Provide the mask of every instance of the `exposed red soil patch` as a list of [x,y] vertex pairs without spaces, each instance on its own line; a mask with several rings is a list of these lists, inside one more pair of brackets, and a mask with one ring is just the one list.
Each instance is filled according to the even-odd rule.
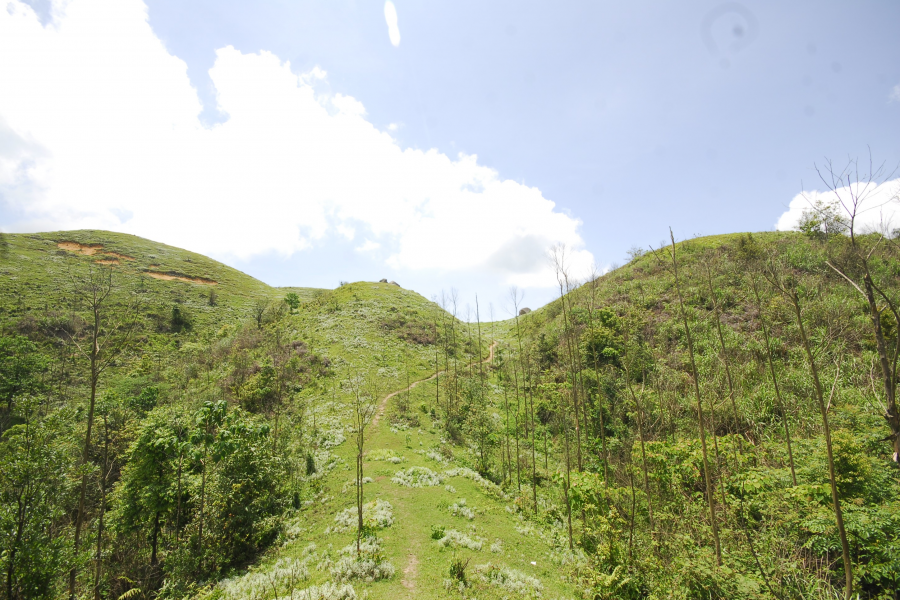
[[63,241],[57,243],[58,248],[87,256],[95,255],[103,249],[103,244],[83,244],[71,241]]

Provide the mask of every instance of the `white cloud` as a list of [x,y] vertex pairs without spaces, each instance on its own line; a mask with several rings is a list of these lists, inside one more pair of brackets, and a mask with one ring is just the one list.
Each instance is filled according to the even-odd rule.
[[381,244],[368,239],[366,239],[364,243],[356,248],[356,250],[362,253],[367,253],[379,249],[381,246]]
[[[897,194],[900,190],[900,178],[877,185],[854,185],[852,189],[856,197],[864,199],[860,204],[855,226],[860,231],[880,229],[886,227],[890,230],[900,227],[900,199]],[[831,204],[841,199],[849,200],[851,189],[843,186],[835,192],[814,190],[800,193],[792,199],[787,210],[779,218],[775,225],[776,229],[782,231],[796,229],[804,210],[810,209],[811,205],[820,200],[826,204]]]
[[890,95],[890,101],[896,102],[900,102],[900,83],[892,88]]
[[386,0],[384,8],[385,19],[388,27],[389,38],[393,47],[398,47],[400,43],[400,34],[398,24],[398,18],[395,6],[391,0]]
[[198,119],[202,107],[189,81],[185,62],[169,54],[148,25],[146,6],[139,0],[59,0],[54,6],[54,21],[44,28],[29,6],[13,0],[0,14],[0,199],[25,216],[16,230],[103,228],[124,231],[219,257],[248,258],[275,251],[285,256],[336,240],[364,236],[367,251],[379,245],[388,267],[415,272],[451,272],[488,276],[497,283],[544,287],[555,284],[543,252],[557,242],[569,245],[573,270],[582,272],[593,262],[579,234],[580,221],[559,211],[538,189],[502,179],[496,171],[478,163],[476,155],[447,156],[435,150],[402,149],[392,136],[368,123],[363,104],[350,96],[323,93],[315,86],[328,76],[321,68],[298,74],[272,53],[243,54],[231,47],[219,49],[210,74],[226,121],[206,129]]

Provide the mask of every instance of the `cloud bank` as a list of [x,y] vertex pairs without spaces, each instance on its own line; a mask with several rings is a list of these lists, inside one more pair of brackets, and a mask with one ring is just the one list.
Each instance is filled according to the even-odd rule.
[[561,212],[536,188],[501,178],[496,171],[479,163],[475,155],[448,156],[435,150],[401,148],[391,134],[369,123],[363,103],[349,96],[324,91],[327,74],[319,68],[300,74],[272,53],[244,54],[231,47],[219,49],[210,73],[225,121],[208,128],[200,123],[201,104],[188,78],[186,64],[168,52],[147,23],[147,7],[139,0],[59,0],[53,4],[53,19],[44,27],[29,5],[13,0],[0,13],[0,200],[19,220],[4,227],[17,231],[83,228],[103,228],[132,233],[219,257],[245,259],[273,253],[287,256],[339,240],[353,242],[359,253],[374,253],[388,267],[412,272],[425,270],[493,277],[498,283],[549,288],[556,283],[544,254],[555,243],[568,245],[573,271],[583,273],[594,258],[584,248],[578,219]]

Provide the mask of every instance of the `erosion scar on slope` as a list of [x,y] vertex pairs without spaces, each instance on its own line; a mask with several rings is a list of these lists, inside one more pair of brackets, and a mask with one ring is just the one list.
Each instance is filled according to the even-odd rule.
[[103,244],[83,244],[71,241],[63,241],[57,243],[57,247],[70,252],[79,253],[87,256],[91,256],[100,252],[103,248]]
[[[401,393],[409,391],[421,383],[429,381],[436,378],[439,374],[443,374],[447,371],[441,370],[428,377],[412,382],[409,386],[393,392],[384,397],[381,402],[378,411],[371,422],[373,426],[377,425],[386,408],[388,401],[393,397]],[[493,361],[495,348],[499,342],[495,341],[489,346],[489,356],[480,362],[489,363]],[[478,363],[479,361],[474,361],[470,366]]]
[[81,254],[87,256],[93,256],[99,253],[104,256],[109,257],[105,260],[114,262],[95,261],[101,264],[119,264],[118,260],[134,261],[134,257],[111,251],[104,251],[104,244],[83,244],[78,242],[68,241],[57,242],[58,248],[71,252]]

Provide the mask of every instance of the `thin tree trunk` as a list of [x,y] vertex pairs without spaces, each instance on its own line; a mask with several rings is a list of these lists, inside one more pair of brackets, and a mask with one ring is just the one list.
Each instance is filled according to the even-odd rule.
[[[644,485],[644,490],[647,497],[649,521],[652,537],[654,529],[653,506],[649,483],[646,451],[645,446],[643,404],[642,400],[639,401],[633,389],[628,370],[625,370],[627,386],[631,396],[637,413],[638,419],[641,452],[642,456],[642,466]],[[640,394],[643,395],[643,388]]]
[[[91,367],[91,383],[90,400],[84,446],[80,464],[83,468],[89,460],[90,445],[95,408],[97,387],[99,376],[99,339],[100,317],[99,309],[95,305],[93,310],[94,322],[90,359]],[[87,482],[87,474],[83,474],[81,480],[78,507],[76,515],[74,537],[73,552],[76,562],[80,546],[82,527],[83,529]],[[75,592],[77,568],[73,563],[69,573],[69,596],[71,600],[75,600]]]
[[828,410],[824,400],[821,384],[809,341],[804,327],[800,308],[799,297],[795,291],[790,290],[789,295],[793,306],[806,356],[812,373],[816,395],[819,405],[822,418],[825,438],[831,491],[836,520],[842,547],[842,554],[845,577],[845,600],[850,600],[852,595],[853,583],[852,567],[848,540],[844,524],[840,501],[837,488],[832,446],[831,432],[828,417]]
[[564,490],[566,505],[568,533],[569,548],[573,549],[572,521],[571,518],[571,505],[569,497],[570,475],[571,467],[568,419],[566,407],[567,403],[564,399],[565,393],[559,395],[563,406],[563,428],[565,445],[566,459],[566,478],[564,486]]
[[104,530],[104,520],[106,505],[106,493],[107,478],[109,471],[108,451],[109,441],[108,421],[106,416],[104,416],[104,466],[103,475],[101,479],[101,499],[98,523],[98,528],[95,561],[94,595],[96,600],[100,600],[100,580],[102,568],[102,542]]
[[700,392],[698,375],[694,355],[693,342],[681,291],[678,275],[674,234],[670,231],[670,235],[672,246],[672,260],[676,290],[687,341],[690,358],[694,388],[697,404],[699,430],[700,434],[704,471],[704,476],[709,510],[710,522],[714,540],[717,564],[722,565],[721,551],[715,505],[715,501],[710,474],[703,413],[703,406]]
[[599,415],[601,440],[601,447],[604,481],[604,485],[608,487],[608,469],[609,457],[607,449],[605,430],[605,422],[604,411],[600,387],[600,380],[598,364],[595,356],[594,363],[595,375],[597,382],[597,410]]
[[534,514],[538,516],[539,510],[537,496],[536,457],[535,425],[534,400],[533,389],[529,386],[527,391],[530,409],[531,427],[532,483],[534,510]]
[[[716,328],[722,354],[722,360],[726,375],[728,385],[730,402],[732,410],[732,417],[734,421],[734,427],[737,428],[739,424],[739,417],[736,402],[734,386],[729,361],[727,348],[725,342],[721,324],[721,314],[712,280],[710,268],[707,266],[707,278],[716,319]],[[742,442],[739,442],[741,451],[742,451]],[[741,441],[742,435],[739,439]]]
[[155,572],[158,565],[158,538],[160,530],[160,514],[158,510],[154,516],[154,526],[151,539],[151,559],[150,563],[155,574]]
[[762,310],[762,305],[756,280],[751,280],[754,295],[756,299],[760,322],[763,332],[767,355],[767,361],[774,388],[779,411],[781,414],[784,428],[789,461],[793,485],[797,487],[797,482],[795,470],[795,466],[792,449],[792,444],[788,419],[775,370],[768,328]]
[[434,324],[435,340],[435,374],[436,396],[435,406],[438,410],[440,406],[440,380],[439,357],[439,351],[440,345],[438,342],[439,337],[438,334],[437,322],[435,318]]
[[[876,339],[876,345],[883,377],[886,397],[886,410],[884,416],[892,432],[893,458],[894,462],[900,462],[900,412],[897,408],[896,401],[896,361],[899,348],[895,348],[893,367],[888,358],[887,348],[881,324],[880,316],[873,290],[875,287],[869,272],[868,261],[863,261],[865,271],[864,280],[865,293]],[[895,318],[900,326],[900,318],[895,311]],[[893,303],[889,303],[890,309],[894,310]],[[886,295],[880,294],[886,299]],[[900,346],[900,340],[896,343]]]
[[177,492],[176,505],[176,514],[175,527],[176,543],[180,543],[180,526],[181,504],[182,469],[183,453],[179,444],[179,460],[177,472],[177,483],[176,488]]
[[629,479],[632,503],[631,507],[629,531],[628,550],[629,562],[632,558],[632,547],[634,534],[636,503],[636,499],[632,466],[630,463],[628,466]]
[[202,465],[201,496],[200,507],[200,515],[198,533],[199,557],[198,555],[200,571],[203,571],[204,554],[203,541],[203,533],[205,513],[205,489],[207,477],[206,457],[203,458]]
[[499,371],[504,392],[504,401],[505,421],[504,436],[505,462],[503,478],[504,481],[508,481],[508,478],[511,478],[511,460],[510,453],[509,430],[509,408],[508,387],[502,380],[502,370]]
[[[576,444],[576,454],[578,471],[582,471],[581,439],[578,394],[577,390],[576,367],[574,353],[572,348],[574,333],[574,327],[570,325],[569,311],[567,308],[566,295],[568,292],[568,277],[561,264],[558,268],[562,271],[557,273],[560,287],[560,299],[564,321],[564,334],[566,354],[568,355],[568,372],[566,375],[566,382],[571,374],[572,380],[572,389],[573,410],[575,418]],[[564,279],[559,279],[560,273]],[[563,283],[565,280],[565,289]]]
[[[595,351],[591,351],[592,356],[597,390],[597,410],[599,418],[601,442],[601,449],[604,481],[604,485],[608,486],[608,455],[606,445],[604,414],[600,385],[601,385],[599,365]],[[591,283],[591,291],[589,313],[589,327],[592,343],[594,339],[593,316],[595,299],[596,283],[596,278]]]
[[[715,404],[711,395],[710,397],[709,404],[711,433],[713,441],[716,466],[716,471],[720,479],[722,478],[721,469],[721,459],[717,439],[715,413]],[[720,491],[723,511],[727,511],[727,505],[724,484],[716,486]]]
[[520,429],[519,424],[519,420],[521,412],[519,391],[518,374],[514,364],[514,373],[516,393],[516,406],[515,429],[516,455],[517,490],[521,494],[521,461],[520,454],[519,433]]

